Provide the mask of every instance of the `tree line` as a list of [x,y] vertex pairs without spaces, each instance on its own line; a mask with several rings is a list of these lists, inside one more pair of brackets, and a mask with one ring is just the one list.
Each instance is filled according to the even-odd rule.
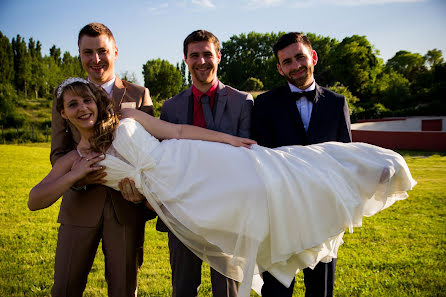
[[3,127],[21,127],[27,120],[24,116],[16,112],[16,107],[24,103],[20,99],[44,98],[52,99],[52,92],[59,83],[69,76],[76,76],[85,77],[86,74],[82,67],[78,56],[71,56],[69,52],[64,52],[62,56],[61,50],[54,45],[50,49],[48,55],[42,55],[42,43],[31,38],[26,42],[24,38],[18,35],[10,40],[0,32],[0,77],[0,124]]
[[[319,61],[315,67],[315,78],[318,83],[346,96],[349,102],[353,120],[386,116],[429,115],[446,115],[446,105],[442,101],[446,87],[446,66],[441,51],[437,49],[430,50],[424,55],[403,50],[399,51],[385,63],[379,56],[379,52],[364,36],[354,35],[340,40],[311,33],[306,33],[318,54]],[[0,125],[14,127],[21,126],[25,120],[15,112],[15,107],[20,104],[19,98],[46,98],[51,99],[54,88],[67,77],[74,76],[87,77],[78,56],[71,56],[69,52],[63,52],[53,44],[46,56],[41,53],[41,43],[30,38],[27,43],[19,34],[10,40],[0,32]],[[222,42],[222,58],[218,73],[220,80],[224,83],[245,91],[256,91],[267,90],[286,83],[278,72],[272,46],[284,32],[261,33],[251,32],[232,36],[226,41]],[[163,59],[152,59],[143,64],[144,85],[149,88],[154,100],[155,107],[159,108],[164,100],[189,87],[192,82],[184,62],[175,66]],[[124,72],[122,79],[135,80],[135,75]]]
[[[364,36],[354,35],[340,40],[311,33],[306,33],[318,55],[318,62],[315,68],[315,78],[319,85],[327,87],[346,96],[352,113],[352,120],[382,117],[420,115],[446,115],[446,108],[443,99],[446,89],[446,66],[441,51],[437,49],[430,50],[424,55],[403,50],[398,51],[392,58],[385,62],[379,57],[379,52]],[[220,80],[224,83],[245,91],[269,90],[285,83],[284,79],[278,72],[276,66],[277,62],[272,49],[273,45],[284,32],[274,33],[261,33],[251,32],[247,34],[234,35],[228,40],[222,43],[222,57],[218,73]],[[169,81],[165,79],[162,98],[167,98],[175,94],[181,89],[188,85],[184,69],[184,61],[180,67],[171,65],[170,69],[177,77],[170,93]],[[167,73],[158,72],[149,76],[144,72],[145,85],[149,87],[157,84],[157,77],[167,77]],[[169,62],[158,59],[147,61],[146,68],[151,63],[160,64]]]

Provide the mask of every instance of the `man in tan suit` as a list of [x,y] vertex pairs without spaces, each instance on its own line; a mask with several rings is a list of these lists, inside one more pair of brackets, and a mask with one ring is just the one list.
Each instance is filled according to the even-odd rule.
[[[102,171],[88,176],[63,195],[58,221],[60,225],[56,252],[54,285],[51,292],[53,296],[82,296],[98,246],[101,239],[105,262],[105,277],[108,284],[108,295],[120,297],[127,296],[136,296],[137,286],[137,272],[143,261],[144,228],[146,220],[154,217],[146,209],[143,205],[134,204],[122,198],[121,193],[102,185],[106,173]],[[114,63],[118,56],[118,52],[112,32],[103,24],[91,23],[82,28],[78,37],[79,52],[83,68],[88,74],[89,81],[103,88],[113,98],[116,111],[126,104],[153,115],[153,107],[148,89],[119,79],[115,74]],[[55,108],[56,104],[53,101],[52,123],[51,164],[57,162],[58,158],[75,148],[80,139],[80,135],[74,127],[64,120]]]

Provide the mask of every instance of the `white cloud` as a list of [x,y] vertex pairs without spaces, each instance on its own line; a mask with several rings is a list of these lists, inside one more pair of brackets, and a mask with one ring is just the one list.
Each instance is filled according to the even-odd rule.
[[271,7],[278,6],[284,3],[284,0],[251,0],[248,2],[248,6],[251,8],[258,8]]
[[192,0],[192,3],[197,5],[206,7],[207,8],[214,8],[216,7],[212,2],[211,0]]
[[185,0],[181,0],[183,1],[176,1],[175,4],[176,7],[185,8],[187,7],[187,1]]
[[166,1],[165,3],[161,3],[160,5],[153,7],[148,7],[148,11],[153,14],[163,14],[161,13],[165,12],[169,5]]
[[426,0],[323,0],[322,2],[336,5],[347,6],[353,6],[372,5],[380,5],[398,3],[408,3],[423,2]]

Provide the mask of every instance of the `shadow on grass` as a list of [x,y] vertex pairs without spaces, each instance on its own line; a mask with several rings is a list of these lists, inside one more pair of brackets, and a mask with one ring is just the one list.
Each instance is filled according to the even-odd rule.
[[394,150],[403,156],[406,157],[406,156],[415,157],[430,157],[434,155],[442,156],[446,156],[446,151],[432,151],[414,150]]

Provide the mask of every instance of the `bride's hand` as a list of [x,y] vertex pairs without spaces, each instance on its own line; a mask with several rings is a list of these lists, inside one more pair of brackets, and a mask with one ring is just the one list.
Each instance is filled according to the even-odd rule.
[[96,163],[102,161],[104,158],[104,154],[95,153],[93,154],[89,154],[85,157],[80,157],[76,160],[74,162],[71,168],[70,172],[75,176],[78,181],[86,177],[87,175],[97,171],[103,170],[102,166],[97,165]]
[[238,137],[236,136],[228,135],[228,141],[227,143],[236,147],[240,147],[251,148],[251,145],[256,144],[257,144],[257,142],[251,139]]

